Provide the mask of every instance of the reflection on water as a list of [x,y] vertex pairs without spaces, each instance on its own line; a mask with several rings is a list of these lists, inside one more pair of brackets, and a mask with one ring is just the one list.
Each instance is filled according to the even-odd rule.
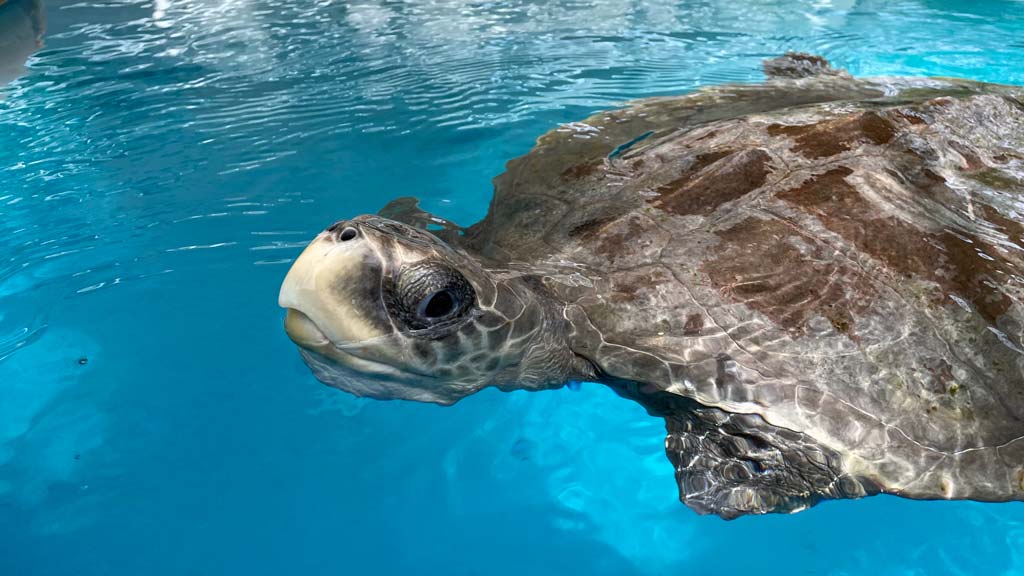
[[845,573],[1009,573],[1023,570],[1021,507],[869,501],[825,505],[796,517],[722,523],[694,516],[676,502],[659,423],[596,387],[539,395],[487,393],[442,412],[427,406],[363,402],[329,394],[313,381],[281,330],[275,295],[288,265],[308,239],[335,219],[377,210],[396,196],[419,195],[426,210],[468,226],[487,211],[491,178],[546,130],[632,98],[685,91],[699,85],[760,79],[760,59],[791,49],[823,53],[855,74],[935,74],[1024,84],[1024,3],[854,0],[468,2],[464,1],[47,0],[45,47],[37,49],[44,13],[30,0],[9,0],[0,7],[0,66],[29,72],[4,87],[0,108],[0,523],[0,573],[424,573],[656,573],[730,566],[762,573]]
[[41,47],[46,23],[42,0],[2,0],[0,4],[0,86],[20,76],[24,70],[24,64],[31,54]]

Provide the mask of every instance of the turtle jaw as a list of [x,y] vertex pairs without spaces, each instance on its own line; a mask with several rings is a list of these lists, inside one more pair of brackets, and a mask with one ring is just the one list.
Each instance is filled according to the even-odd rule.
[[296,309],[292,308],[287,308],[284,324],[286,333],[293,342],[301,348],[316,350],[318,348],[330,344],[330,340],[326,336],[307,315]]
[[355,396],[381,400],[405,400],[437,404],[445,406],[453,404],[464,396],[449,394],[443,387],[431,382],[431,378],[397,369],[392,366],[365,359],[329,348],[318,350],[300,347],[300,352],[304,361],[318,380],[324,384]]
[[404,369],[360,355],[355,350],[359,345],[334,344],[307,315],[295,309],[288,309],[285,318],[285,330],[291,340],[298,346],[301,355],[318,380],[327,385],[360,397],[366,397],[382,400],[402,399],[446,405],[454,404],[462,395],[443,394],[444,388],[433,376],[412,370]]

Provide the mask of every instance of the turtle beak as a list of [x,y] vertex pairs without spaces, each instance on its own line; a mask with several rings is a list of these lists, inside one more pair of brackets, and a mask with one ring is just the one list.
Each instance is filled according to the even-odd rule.
[[388,327],[380,294],[381,264],[370,238],[354,225],[349,224],[342,226],[333,226],[316,237],[296,260],[283,282],[279,296],[279,305],[288,310],[285,321],[285,328],[290,337],[300,346],[319,345],[328,342],[338,345],[353,344],[386,335]]

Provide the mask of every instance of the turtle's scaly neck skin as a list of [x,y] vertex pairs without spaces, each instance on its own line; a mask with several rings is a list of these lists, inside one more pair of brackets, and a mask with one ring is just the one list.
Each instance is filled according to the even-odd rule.
[[[601,381],[667,421],[666,445],[683,501],[698,511],[730,518],[745,514],[797,511],[822,499],[856,497],[882,492],[917,498],[1024,499],[1024,229],[1018,212],[1024,188],[1024,90],[949,79],[854,79],[814,56],[790,55],[765,65],[771,81],[757,86],[725,86],[675,98],[648,99],[553,130],[495,180],[495,195],[486,219],[464,231],[448,223],[432,237],[416,230],[440,222],[401,198],[382,213],[409,226],[372,235],[376,256],[366,261],[392,275],[418,262],[445,262],[461,271],[477,290],[480,315],[427,345],[393,321],[392,305],[374,303],[377,284],[361,288],[367,308],[382,310],[376,331],[385,336],[360,340],[383,362],[431,376],[392,387],[390,381],[344,380],[329,370],[320,379],[358,394],[449,403],[491,384],[504,389],[544,389],[578,378]],[[281,302],[314,310],[325,325],[355,314],[316,306],[335,286],[310,284],[305,272],[337,268],[329,258],[318,264],[301,263]],[[368,217],[368,231],[386,229]]]

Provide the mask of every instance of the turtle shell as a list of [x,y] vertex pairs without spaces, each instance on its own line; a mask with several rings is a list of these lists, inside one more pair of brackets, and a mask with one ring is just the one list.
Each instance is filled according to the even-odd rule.
[[767,66],[767,83],[716,87],[683,96],[642,100],[553,130],[495,180],[495,194],[487,217],[457,240],[463,249],[498,267],[538,276],[571,323],[570,347],[593,363],[601,380],[667,419],[667,453],[676,467],[682,500],[696,509],[725,516],[801,509],[821,499],[886,492],[914,498],[1024,499],[1024,219],[1024,89],[950,79],[853,78],[807,56],[790,55]]

